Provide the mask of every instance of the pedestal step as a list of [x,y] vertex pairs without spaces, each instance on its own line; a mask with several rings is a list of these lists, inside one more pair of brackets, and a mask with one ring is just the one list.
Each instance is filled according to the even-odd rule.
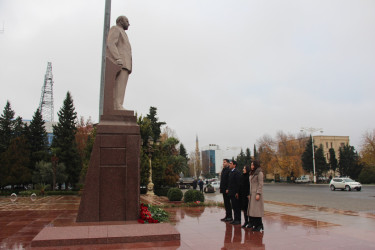
[[156,223],[158,224],[137,224],[115,225],[100,225],[78,226],[56,227],[46,227],[32,240],[31,247],[51,247],[64,246],[79,245],[102,244],[134,243],[139,242],[171,241],[180,241],[180,234],[172,225],[161,223],[163,224]]

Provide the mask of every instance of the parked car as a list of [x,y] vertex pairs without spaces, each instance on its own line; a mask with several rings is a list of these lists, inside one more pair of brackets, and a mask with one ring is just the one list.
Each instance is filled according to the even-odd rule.
[[210,184],[206,185],[208,186],[205,186],[203,191],[206,193],[215,193],[216,189]]
[[217,190],[219,190],[220,186],[220,181],[215,181],[210,184]]
[[337,189],[345,190],[347,191],[351,191],[352,189],[356,189],[357,191],[361,191],[361,185],[359,182],[355,182],[354,180],[344,177],[346,178],[333,178],[330,183],[330,187],[331,191],[335,191]]
[[309,183],[310,181],[310,179],[306,177],[302,176],[304,177],[300,177],[295,180],[295,183]]
[[180,178],[178,182],[177,183],[178,187],[181,189],[190,189],[191,186],[193,186],[194,178],[190,177],[186,177],[184,178]]
[[319,177],[318,178],[318,182],[323,183],[329,184],[328,183],[330,182],[330,178],[329,177],[321,176]]

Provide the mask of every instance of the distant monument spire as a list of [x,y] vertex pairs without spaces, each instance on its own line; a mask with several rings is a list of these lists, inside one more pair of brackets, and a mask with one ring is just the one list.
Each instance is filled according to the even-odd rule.
[[43,120],[46,121],[53,122],[54,120],[54,111],[53,90],[53,81],[52,68],[52,64],[53,63],[49,62],[47,64],[47,68],[41,93],[40,103],[39,105],[39,109],[42,115]]
[[194,177],[197,177],[197,171],[200,171],[201,169],[200,157],[199,144],[198,137],[196,134],[196,143],[195,156],[194,173]]

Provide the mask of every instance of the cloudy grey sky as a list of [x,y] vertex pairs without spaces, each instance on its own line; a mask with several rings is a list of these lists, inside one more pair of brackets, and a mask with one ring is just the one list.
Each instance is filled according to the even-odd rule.
[[[375,1],[369,0],[200,0],[112,0],[112,26],[119,15],[127,15],[131,24],[128,33],[133,52],[133,72],[130,77],[125,98],[125,108],[134,110],[140,114],[146,115],[150,106],[157,106],[160,119],[173,129],[189,151],[195,148],[195,136],[198,135],[201,147],[214,142],[222,147],[252,147],[256,140],[265,134],[273,136],[280,130],[297,135],[301,126],[323,128],[325,135],[337,135],[350,136],[351,144],[359,149],[362,133],[375,128],[375,14]],[[0,101],[1,111],[8,99],[17,115],[29,120],[38,106],[47,62],[51,61],[53,66],[55,111],[60,109],[67,91],[71,92],[78,115],[98,121],[99,96],[104,7],[104,0],[32,0],[0,0],[0,30],[4,22],[4,32],[0,34]]]

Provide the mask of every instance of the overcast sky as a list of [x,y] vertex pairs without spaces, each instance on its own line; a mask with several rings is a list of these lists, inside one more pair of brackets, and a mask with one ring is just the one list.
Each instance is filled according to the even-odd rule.
[[[127,33],[132,46],[133,58],[133,71],[129,79],[124,106],[146,116],[151,105],[157,107],[160,120],[166,122],[175,132],[188,151],[194,150],[196,134],[201,146],[217,144],[223,148],[234,147],[252,148],[257,139],[266,134],[274,137],[277,131],[297,134],[301,127],[323,128],[323,135],[350,136],[351,144],[359,150],[362,134],[375,128],[375,1],[371,0],[234,0],[126,0],[112,0],[111,27],[119,15],[127,15],[131,24]],[[98,121],[101,58],[105,0],[32,0],[0,0],[0,30],[4,26],[4,31],[0,35],[0,103],[1,113],[8,99],[16,113],[26,119],[31,119],[39,104],[47,62],[53,62],[55,121],[67,91],[71,92],[78,115]]]

